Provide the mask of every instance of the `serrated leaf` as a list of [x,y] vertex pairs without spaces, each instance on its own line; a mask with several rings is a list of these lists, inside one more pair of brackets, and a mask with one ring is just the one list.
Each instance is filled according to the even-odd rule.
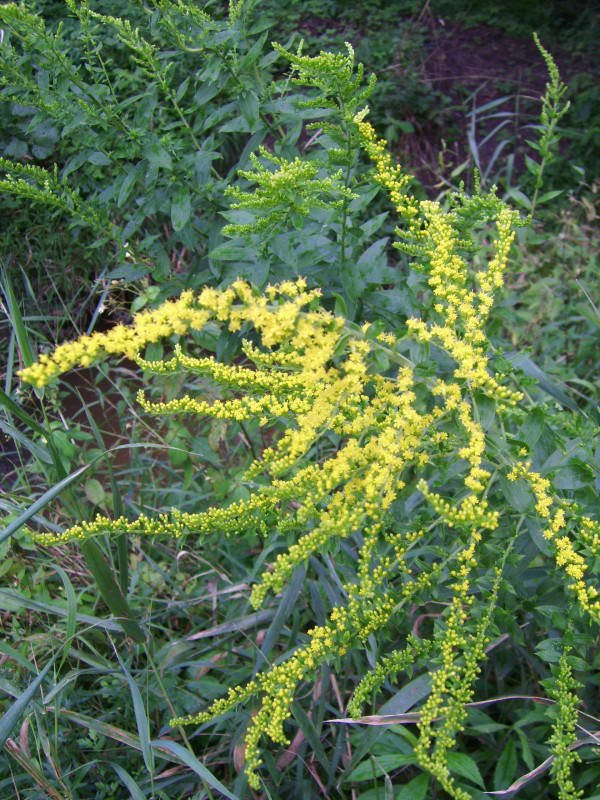
[[558,663],[562,653],[561,642],[557,639],[545,639],[537,644],[536,649],[536,654],[543,660],[549,663]]

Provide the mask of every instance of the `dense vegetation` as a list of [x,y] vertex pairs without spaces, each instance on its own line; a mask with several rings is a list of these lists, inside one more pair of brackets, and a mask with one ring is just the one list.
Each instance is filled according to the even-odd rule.
[[[347,3],[157,0],[151,4],[30,0],[0,6],[2,261],[4,388],[0,393],[6,455],[2,466],[2,692],[0,792],[24,798],[340,797],[361,800],[466,800],[494,796],[599,800],[597,677],[600,569],[598,359],[597,181],[600,96],[589,55],[598,16],[585,5],[509,3],[503,18],[484,0],[459,14],[449,2]],[[427,44],[440,19],[462,31],[486,23],[533,42],[532,84],[543,69],[544,85],[535,101],[509,82],[490,100],[486,84],[442,90],[426,80]],[[569,90],[548,50],[575,43]]]

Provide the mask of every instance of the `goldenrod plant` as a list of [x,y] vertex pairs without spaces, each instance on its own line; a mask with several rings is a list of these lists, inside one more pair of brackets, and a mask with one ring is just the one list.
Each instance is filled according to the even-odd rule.
[[[371,127],[365,106],[345,120],[346,132],[373,164],[372,180],[386,191],[399,220],[397,245],[425,275],[433,301],[393,331],[375,323],[357,324],[323,307],[320,290],[300,278],[258,289],[240,278],[225,288],[205,288],[136,315],[133,322],[59,346],[19,373],[22,380],[40,389],[73,368],[124,355],[138,364],[146,376],[186,374],[189,392],[170,400],[152,399],[152,390],[139,392],[138,401],[148,414],[210,417],[279,431],[275,440],[258,454],[243,475],[248,497],[193,513],[176,510],[134,518],[98,516],[59,533],[36,533],[33,538],[45,547],[123,533],[185,539],[186,547],[206,548],[223,535],[242,543],[257,534],[274,554],[251,590],[250,603],[258,611],[323,557],[337,559],[343,574],[339,602],[331,603],[326,620],[309,628],[295,651],[197,711],[171,719],[171,727],[205,725],[242,705],[251,710],[244,741],[245,769],[251,789],[260,789],[264,748],[289,744],[291,707],[302,683],[316,680],[324,665],[343,672],[347,657],[376,640],[383,653],[364,675],[347,707],[356,720],[388,680],[397,682],[401,673],[428,672],[431,685],[415,719],[418,730],[410,762],[427,774],[453,799],[470,800],[474,790],[451,756],[462,740],[470,703],[484,699],[477,690],[487,654],[500,634],[503,602],[512,594],[515,566],[531,555],[529,529],[538,548],[534,561],[558,579],[571,621],[582,626],[600,622],[600,600],[595,584],[600,553],[600,525],[589,509],[589,495],[562,490],[551,479],[563,461],[544,467],[538,438],[528,436],[530,418],[536,409],[526,380],[498,357],[486,333],[486,323],[505,277],[519,214],[492,191],[453,194],[446,205],[414,197],[407,189],[410,180]],[[549,696],[556,698],[554,731],[548,743],[556,755],[550,773],[562,800],[581,796],[573,783],[578,705],[569,652],[565,647]],[[280,169],[268,174],[255,159],[256,194],[237,201],[264,213],[291,190],[294,204],[318,204],[337,184],[339,173],[320,178],[300,161],[285,163],[263,150],[261,155]],[[243,335],[242,354],[234,363],[223,363],[201,349],[198,334],[208,329]],[[441,609],[430,633],[413,632],[398,649],[384,651],[395,630],[405,630],[412,609],[435,604]],[[291,62],[326,93],[334,59],[294,57]],[[208,400],[199,389],[207,378],[222,388],[221,400]],[[160,360],[147,358],[148,346],[159,341],[170,351]],[[272,210],[254,223],[255,233],[267,227],[281,212]],[[340,76],[339,97],[346,86],[357,92],[350,70]],[[485,231],[487,259],[474,259],[481,249],[480,231]]]
[[[76,614],[75,590],[60,566],[69,609],[62,659],[78,658],[102,675],[102,692],[122,675],[132,698],[138,735],[61,703],[61,690],[79,675],[60,677],[42,710],[95,732],[128,743],[144,755],[136,775],[144,791],[120,765],[116,773],[133,794],[155,793],[155,758],[168,756],[226,797],[237,797],[202,763],[203,747],[185,731],[220,737],[232,718],[245,731],[228,759],[247,775],[236,779],[236,796],[309,796],[278,782],[277,748],[300,752],[295,719],[323,769],[320,793],[348,797],[344,783],[375,782],[361,797],[423,797],[481,798],[484,787],[508,796],[532,782],[556,787],[560,800],[575,800],[600,772],[594,762],[583,779],[573,766],[593,759],[598,737],[589,729],[590,671],[600,617],[599,555],[597,419],[537,370],[538,384],[490,333],[495,305],[505,286],[517,230],[528,223],[494,188],[448,193],[443,201],[424,198],[369,121],[368,99],[373,89],[348,44],[344,52],[312,55],[276,45],[274,54],[292,63],[292,80],[304,89],[294,108],[314,121],[306,129],[277,117],[290,101],[264,81],[260,38],[250,45],[249,2],[231,0],[219,17],[182,0],[157,0],[141,10],[149,29],[67,0],[87,48],[88,64],[77,71],[61,47],[61,31],[50,34],[25,4],[0,6],[11,44],[4,54],[14,90],[68,127],[75,113],[115,137],[109,158],[129,163],[102,192],[76,192],[58,172],[1,161],[6,191],[71,213],[150,272],[156,225],[166,207],[177,244],[203,251],[205,284],[135,314],[132,322],[89,333],[25,360],[19,377],[45,399],[46,388],[70,371],[124,358],[136,364],[145,386],[137,394],[136,418],[154,419],[166,442],[187,442],[210,420],[208,497],[186,472],[187,498],[178,508],[159,501],[122,503],[111,471],[112,506],[98,479],[86,485],[87,504],[76,502],[76,449],[65,431],[41,427],[8,395],[0,395],[3,407],[38,437],[27,444],[55,469],[58,483],[0,533],[0,544],[31,519],[35,545],[54,548],[76,542],[114,619]],[[184,691],[186,665],[212,670],[221,653],[188,661],[204,632],[159,648],[151,599],[139,603],[128,570],[144,547],[155,544],[202,557],[230,545],[249,568],[231,588],[249,612],[241,632],[259,620],[274,619],[263,640],[228,650],[232,680]],[[112,83],[102,51],[95,43],[98,29],[110,29],[137,69],[136,79],[153,85],[152,96],[137,116]],[[552,78],[546,95],[533,211],[562,110],[563,87],[551,56],[543,50]],[[252,135],[229,175],[212,173],[217,119]],[[221,431],[234,431],[249,453],[232,488],[218,489]],[[206,254],[205,229],[197,237],[201,204],[219,209],[215,194],[231,199],[222,234],[230,238]],[[28,45],[40,47],[59,80],[54,90],[21,77],[19,61]],[[71,649],[80,621],[126,640],[129,650],[112,645],[119,668],[86,643]],[[362,734],[368,725],[379,725],[393,738],[392,766]],[[36,513],[64,491],[66,528]],[[506,641],[521,653],[528,684],[503,662]],[[388,252],[389,235],[367,244],[392,213],[396,216],[394,251]],[[286,639],[281,628],[302,592],[309,598]],[[148,697],[162,699],[146,708],[134,675],[148,663]],[[50,782],[22,751],[19,763],[44,790]],[[545,703],[549,712],[501,710],[515,701]],[[384,315],[370,296],[392,287],[395,294]],[[365,221],[360,215],[381,194],[388,209]],[[325,728],[336,738],[329,763],[318,739]],[[189,57],[203,64],[190,81],[179,73]],[[49,760],[64,797],[72,797],[66,776]],[[169,615],[178,573],[160,596]],[[19,341],[27,342],[27,328],[10,302]],[[326,685],[332,686],[339,714],[325,712]],[[217,96],[229,102],[205,114],[197,106]],[[131,192],[157,191],[130,209]],[[302,710],[306,688],[323,704]],[[85,155],[98,168],[109,155],[99,150]],[[392,710],[378,702],[400,685]],[[0,723],[3,736],[19,715],[13,710]],[[195,114],[187,113],[182,100],[195,90]],[[203,602],[197,578],[191,579],[192,602]],[[165,723],[169,734],[153,741],[150,730]],[[183,136],[194,146],[193,158],[177,144]],[[66,468],[58,442],[72,444]],[[259,271],[255,281],[242,264],[245,258]],[[166,59],[163,35],[178,53]],[[499,710],[494,719],[480,710],[486,703]],[[124,480],[144,483],[133,469]],[[534,682],[536,695],[518,688]]]

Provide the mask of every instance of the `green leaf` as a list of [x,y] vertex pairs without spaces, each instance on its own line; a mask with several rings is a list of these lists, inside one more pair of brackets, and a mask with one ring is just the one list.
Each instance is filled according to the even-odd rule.
[[483,780],[478,767],[474,760],[470,757],[462,753],[454,752],[447,753],[447,763],[450,771],[484,788]]
[[407,711],[431,693],[431,678],[429,674],[424,674],[412,680],[401,689],[378,709],[378,714],[383,715],[399,714]]
[[536,647],[536,655],[543,660],[549,663],[558,663],[562,654],[561,643],[559,639],[545,639],[538,643]]
[[74,588],[67,574],[58,564],[54,564],[54,568],[60,577],[64,587],[67,601],[66,635],[65,642],[65,653],[70,645],[75,635],[77,618],[76,611],[76,597]]
[[[16,612],[24,608],[61,617],[68,617],[69,610],[61,606],[51,603],[34,600],[26,597],[16,591],[12,590],[0,589],[0,609],[12,612]],[[111,620],[104,620],[90,615],[77,613],[76,617],[77,621],[92,628],[97,627],[105,630],[120,633],[122,629],[121,625],[115,621]]]
[[251,129],[255,128],[259,118],[259,101],[255,92],[249,91],[242,96],[240,100],[240,107],[244,118]]
[[147,800],[146,795],[143,791],[130,775],[124,768],[113,762],[108,762],[115,771],[130,794],[132,800]]
[[136,165],[135,167],[130,168],[123,180],[120,187],[117,201],[117,205],[119,208],[123,206],[129,197],[138,177],[138,169]]
[[372,218],[360,226],[362,233],[361,239],[367,240],[379,229],[390,213],[386,211]]
[[319,732],[300,704],[296,703],[292,707],[292,712],[295,719],[303,733],[313,752],[325,770],[329,768],[329,760],[324,749]]
[[106,166],[111,163],[111,159],[106,155],[100,151],[93,151],[88,157],[88,162],[94,165],[99,166]]
[[502,789],[512,782],[517,772],[517,751],[514,739],[509,739],[497,762],[494,772],[494,789]]
[[106,280],[114,280],[133,281],[145,276],[150,272],[150,268],[134,264],[125,263],[127,264],[121,264],[111,271],[106,276]]
[[306,573],[306,569],[302,566],[294,571],[289,585],[284,592],[275,614],[270,624],[261,647],[261,661],[268,663],[268,657],[271,650],[279,639],[282,628],[290,614],[292,613],[297,604],[298,598],[305,587],[304,581]]
[[86,563],[93,575],[100,594],[112,613],[118,620],[126,634],[139,643],[145,642],[146,636],[143,630],[133,618],[128,604],[110,568],[105,559],[99,546],[95,541],[88,539],[80,544]]
[[244,260],[247,254],[247,245],[235,244],[232,242],[226,242],[212,249],[209,255],[210,258],[216,261]]
[[150,742],[150,726],[143,700],[139,689],[126,667],[118,652],[116,652],[117,658],[122,670],[125,675],[133,701],[135,718],[141,747],[145,765],[151,777],[153,775],[155,767],[154,754]]
[[395,800],[425,800],[426,798],[429,786],[429,775],[423,773],[412,780],[402,788],[400,792],[395,796]]
[[532,207],[531,204],[531,200],[520,190],[515,188],[511,188],[506,194],[511,198],[518,204],[525,208],[526,210],[530,211]]
[[35,360],[21,313],[12,285],[7,272],[3,266],[0,274],[2,281],[2,288],[6,301],[9,318],[17,339],[18,346],[20,351],[24,366],[29,367]]
[[551,190],[541,195],[538,199],[538,204],[548,202],[553,199],[563,194],[563,190]]
[[106,496],[105,490],[97,479],[93,478],[87,480],[84,487],[85,494],[88,499],[93,505],[100,506],[104,503]]
[[213,774],[211,771],[200,762],[187,750],[179,744],[170,740],[161,739],[151,742],[152,746],[156,748],[162,753],[167,750],[177,757],[176,759],[179,763],[183,763],[199,776],[202,780],[229,800],[241,800],[238,796],[229,791]]
[[536,379],[540,387],[566,407],[581,413],[581,411],[577,405],[563,389],[564,384],[557,384],[548,377],[546,373],[533,362],[527,355],[517,352],[505,353],[504,357],[512,363],[515,368],[520,369],[528,376]]
[[33,665],[18,651],[5,642],[0,641],[0,653],[19,664],[23,668],[35,674],[36,671]]
[[526,417],[521,428],[520,435],[531,449],[541,437],[546,419],[546,415],[541,408],[537,407],[529,412]]
[[359,782],[381,776],[401,767],[416,764],[416,756],[400,753],[386,754],[376,756],[372,756],[359,764],[350,774],[346,780]]
[[3,747],[10,734],[39,688],[45,676],[54,662],[53,658],[44,668],[40,674],[34,679],[28,687],[9,707],[0,720],[0,748]]
[[182,185],[175,190],[171,205],[171,220],[174,231],[180,231],[186,225],[190,218],[191,214],[191,203],[190,194],[188,188]]
[[40,461],[45,464],[53,464],[53,459],[47,448],[33,441],[14,426],[4,422],[0,421],[0,429],[14,441],[22,445],[34,456]]
[[502,476],[499,480],[499,484],[509,506],[519,512],[524,512],[533,505],[533,496],[526,481],[522,479],[511,481]]
[[165,148],[161,145],[160,141],[155,140],[146,147],[143,154],[153,168],[161,168],[169,170],[172,168],[172,160],[170,155]]
[[0,532],[0,543],[11,536],[40,510],[52,500],[56,497],[66,488],[79,479],[82,474],[87,471],[90,465],[84,465],[53,486],[48,490],[25,511],[21,514]]

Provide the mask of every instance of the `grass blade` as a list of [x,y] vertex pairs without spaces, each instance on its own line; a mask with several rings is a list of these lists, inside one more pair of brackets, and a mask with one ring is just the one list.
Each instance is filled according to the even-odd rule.
[[35,669],[31,663],[18,651],[5,642],[0,641],[0,653],[1,653],[14,661],[27,670],[35,674]]
[[267,609],[244,616],[232,621],[222,623],[211,628],[203,630],[186,637],[186,641],[193,641],[205,638],[217,636],[228,633],[246,630],[269,620],[274,616],[275,612],[271,610]]
[[[38,601],[28,598],[13,590],[0,589],[0,609],[11,612],[18,611],[23,608],[50,614],[55,616],[64,617],[68,617],[69,611],[61,606],[45,602]],[[97,627],[120,634],[124,630],[119,622],[112,620],[104,620],[100,618],[85,614],[77,614],[76,618],[78,622],[91,627]]]
[[77,619],[76,610],[77,602],[74,588],[69,578],[64,570],[59,565],[55,564],[54,568],[60,577],[64,587],[67,601],[66,634],[65,643],[63,649],[63,654],[60,665],[61,667],[68,654],[71,643],[75,635]]
[[4,746],[7,739],[28,705],[38,690],[45,676],[54,662],[53,658],[44,668],[40,674],[32,681],[28,687],[9,707],[0,720],[0,747]]
[[298,597],[304,588],[304,579],[306,574],[306,570],[303,566],[295,570],[290,583],[283,595],[273,619],[267,630],[261,649],[261,658],[258,659],[255,668],[256,673],[261,666],[259,662],[262,661],[269,665],[268,657],[274,645],[279,639],[280,634],[284,624],[289,616],[293,611],[297,604]]
[[25,511],[0,532],[0,544],[12,535],[39,511],[52,500],[73,483],[78,480],[83,473],[88,470],[90,465],[84,465],[76,470],[49,489]]
[[42,789],[51,800],[64,800],[64,796],[57,790],[50,783],[40,770],[37,764],[23,752],[13,740],[9,739],[6,743],[6,750],[11,756],[33,779],[40,789]]
[[[141,743],[137,735],[110,724],[81,713],[64,709],[60,709],[59,714],[63,717],[86,729],[95,731],[101,735],[119,742],[135,750],[141,751]],[[54,710],[51,706],[47,710]]]
[[126,599],[98,545],[95,541],[89,539],[79,544],[87,565],[92,573],[99,591],[103,599],[113,615],[117,617],[125,633],[138,643],[142,643],[146,640],[146,636],[140,625],[134,620]]
[[[117,561],[121,591],[126,595],[128,586],[129,572],[128,535],[123,533],[116,537]],[[121,494],[119,491],[112,466],[111,460],[107,458],[107,465],[111,486],[113,505],[113,513],[115,518],[123,517],[124,509]],[[82,406],[95,439],[100,449],[104,450],[105,456],[109,452],[106,448],[102,434],[93,416],[90,412],[79,392],[77,392]]]
[[[507,789],[503,790],[485,792],[486,795],[495,796],[502,796],[513,795],[527,784],[536,779],[550,768],[556,757],[552,755],[534,769],[523,775],[514,782]],[[572,751],[584,746],[591,745],[599,746],[596,738],[583,738],[576,741],[567,748]]]
[[125,769],[117,764],[109,761],[110,766],[114,769],[124,785],[129,790],[132,800],[146,800],[146,795],[139,786]]
[[32,455],[45,464],[53,464],[53,459],[45,447],[34,442],[14,426],[8,423],[0,421],[0,429],[14,441],[25,447]]
[[117,658],[127,681],[132,698],[134,707],[134,712],[143,756],[146,767],[151,777],[155,769],[154,753],[150,744],[150,726],[141,694],[137,685],[130,674],[118,653],[116,651]]
[[5,296],[9,316],[14,330],[24,367],[29,367],[35,360],[34,356],[20,310],[7,272],[4,266],[1,269],[2,288]]
[[240,800],[240,798],[232,793],[214,776],[212,772],[199,761],[187,750],[179,744],[170,740],[161,740],[153,741],[151,745],[163,753],[165,749],[177,756],[177,761],[183,763],[199,776],[202,780],[229,800]]
[[321,741],[321,738],[313,722],[300,705],[296,702],[292,707],[292,712],[295,719],[318,760],[327,773],[330,765]]

